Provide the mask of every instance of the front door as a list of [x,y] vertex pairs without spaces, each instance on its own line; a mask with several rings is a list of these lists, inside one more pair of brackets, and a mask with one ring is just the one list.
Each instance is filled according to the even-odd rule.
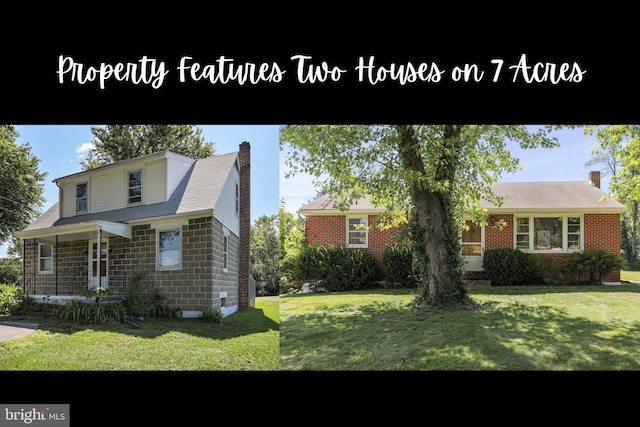
[[470,221],[465,221],[469,229],[462,232],[462,252],[465,271],[483,271],[482,261],[482,257],[484,245],[484,227],[478,225]]
[[[100,259],[98,259],[97,248],[97,240],[89,241],[88,274],[88,284],[89,290],[94,290],[99,286],[104,288],[108,288],[108,276],[107,272],[108,258],[108,240],[103,240],[101,243]],[[100,262],[100,279],[98,282],[98,262]]]

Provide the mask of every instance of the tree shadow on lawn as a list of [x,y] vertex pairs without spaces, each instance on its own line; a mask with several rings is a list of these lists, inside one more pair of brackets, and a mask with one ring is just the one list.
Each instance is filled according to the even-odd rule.
[[473,287],[470,288],[470,294],[478,293],[496,295],[523,295],[546,294],[555,293],[600,292],[604,293],[621,292],[640,293],[640,286],[636,285],[597,285],[574,285],[552,286],[548,285],[532,286],[505,286]]
[[564,309],[547,306],[531,306],[515,302],[487,301],[481,309],[469,311],[448,311],[404,308],[399,310],[396,304],[375,303],[356,307],[329,307],[326,313],[288,317],[281,329],[281,370],[444,370],[463,371],[486,370],[502,371],[517,370],[527,371],[544,370],[598,371],[639,370],[640,322],[625,322],[613,319],[604,323],[568,314]]
[[252,307],[245,310],[240,310],[224,318],[221,322],[217,323],[200,318],[173,318],[153,317],[142,320],[133,320],[137,328],[126,322],[103,322],[77,321],[57,319],[43,319],[38,320],[40,330],[58,334],[72,334],[84,331],[91,331],[119,333],[135,337],[153,339],[169,333],[181,333],[197,337],[216,339],[229,339],[253,334],[279,330],[279,323],[266,316],[263,309]]

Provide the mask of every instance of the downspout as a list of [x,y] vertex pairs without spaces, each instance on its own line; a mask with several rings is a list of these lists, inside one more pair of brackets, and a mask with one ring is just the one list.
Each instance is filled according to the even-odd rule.
[[55,276],[55,292],[57,296],[58,294],[58,235],[56,235],[55,246],[56,251],[55,262],[56,263],[55,268],[56,269]]
[[101,226],[100,224],[96,224],[97,238],[97,245],[96,258],[97,256],[96,267],[97,271],[96,272],[97,281],[98,281],[97,287],[101,287],[101,249],[102,231]]
[[34,276],[33,274],[34,280],[34,291],[35,291],[37,283],[37,272],[39,260],[38,246],[35,238],[33,239],[34,247]]

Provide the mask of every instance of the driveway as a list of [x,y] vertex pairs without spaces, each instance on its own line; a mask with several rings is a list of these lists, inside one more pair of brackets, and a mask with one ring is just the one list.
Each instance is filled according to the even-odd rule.
[[35,332],[38,328],[38,323],[33,322],[19,321],[0,321],[0,341],[4,341],[8,340],[22,337],[27,336]]

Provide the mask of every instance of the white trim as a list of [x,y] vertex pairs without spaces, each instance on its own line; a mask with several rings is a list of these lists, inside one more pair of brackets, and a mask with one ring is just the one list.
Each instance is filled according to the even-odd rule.
[[[53,272],[53,245],[49,243],[38,243],[37,254],[38,274],[52,274]],[[50,259],[51,261],[51,269],[49,270],[41,270],[41,260],[44,259]],[[49,257],[42,257],[41,254],[41,247],[43,246],[49,246],[51,249],[51,256]]]
[[349,221],[351,219],[360,219],[364,218],[366,222],[365,225],[369,228],[369,218],[367,214],[350,214],[345,216],[345,236],[346,246],[349,248],[368,248],[369,229],[363,230],[365,234],[365,244],[350,244],[349,241],[350,226]]
[[[485,226],[476,224],[479,229],[481,234],[481,238],[479,243],[481,248],[481,255],[462,255],[464,263],[464,267],[465,271],[484,271],[482,265],[482,261],[485,248]],[[462,231],[461,230],[459,234],[461,249],[462,251],[462,246],[469,246],[478,245],[478,242],[470,242],[466,244],[462,242]],[[464,220],[467,221],[473,222],[472,220]]]
[[[175,226],[177,227],[157,228],[156,231],[156,271],[162,271],[181,270],[183,265],[183,230],[182,226]],[[175,266],[160,266],[160,232],[178,231],[179,239],[179,264]]]
[[[125,195],[126,201],[125,206],[138,206],[144,204],[144,197],[145,177],[145,167],[143,166],[139,168],[125,169]],[[140,171],[140,201],[132,202],[130,200],[129,190],[131,189],[130,184],[130,174],[135,173]]]
[[[76,182],[74,185],[75,194],[74,201],[74,209],[75,215],[84,215],[90,213],[90,180],[80,182]],[[81,184],[86,184],[86,193],[85,197],[86,201],[86,211],[78,211],[78,199],[77,194],[78,188],[77,190],[78,185],[83,185]]]
[[[513,248],[518,249],[524,252],[541,254],[548,253],[569,253],[580,252],[584,250],[584,214],[573,214],[565,212],[535,212],[527,212],[527,214],[513,214]],[[535,218],[561,218],[562,222],[562,248],[552,249],[534,249],[535,239]],[[568,249],[568,218],[580,218],[580,247],[577,249]],[[519,218],[528,218],[529,222],[529,249],[517,248],[517,223]]]
[[222,269],[224,273],[228,273],[229,259],[229,238],[230,232],[224,225],[222,229],[223,233],[223,243],[222,254],[223,256]]

